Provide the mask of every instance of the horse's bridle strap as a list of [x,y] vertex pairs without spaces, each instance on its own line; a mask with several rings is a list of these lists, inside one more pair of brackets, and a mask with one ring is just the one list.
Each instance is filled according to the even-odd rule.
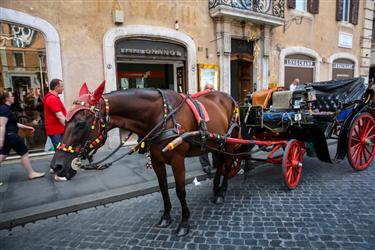
[[[99,131],[100,135],[96,138],[94,138],[91,142],[87,140],[82,148],[78,147],[69,146],[64,144],[58,145],[57,150],[69,153],[76,154],[76,153],[81,154],[87,154],[88,150],[92,150],[100,147],[102,143],[103,143],[107,133],[108,127],[107,123],[109,122],[109,104],[108,99],[102,96],[105,106],[105,119],[100,119],[100,107],[94,106],[87,102],[81,101],[73,101],[73,109],[75,109],[75,113],[80,110],[87,110],[95,114],[95,118],[92,123],[91,130],[94,130],[98,121],[101,121],[102,124],[99,127]],[[81,106],[77,109],[76,106]],[[73,114],[71,117],[75,116]],[[88,147],[89,149],[85,148]]]

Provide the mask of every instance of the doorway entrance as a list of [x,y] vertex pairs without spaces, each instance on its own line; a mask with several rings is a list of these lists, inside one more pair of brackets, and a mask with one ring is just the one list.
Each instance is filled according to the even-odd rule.
[[243,103],[248,93],[252,93],[254,91],[253,80],[253,61],[249,58],[247,59],[243,58],[239,59],[235,55],[235,59],[231,61],[231,94],[234,99],[239,102]]
[[248,93],[252,93],[254,91],[253,76],[253,42],[249,42],[245,40],[236,39],[232,39],[231,44],[231,95],[237,102],[242,103],[244,102]]

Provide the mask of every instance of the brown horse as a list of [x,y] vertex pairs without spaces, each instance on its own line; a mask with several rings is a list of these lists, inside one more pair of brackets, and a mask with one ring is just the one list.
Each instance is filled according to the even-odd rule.
[[[172,208],[169,195],[165,164],[171,164],[176,184],[176,192],[182,206],[182,218],[177,231],[178,236],[186,235],[190,229],[188,221],[190,214],[186,201],[185,182],[185,169],[184,158],[188,156],[196,156],[206,152],[197,144],[184,142],[171,152],[163,153],[162,150],[170,141],[179,135],[165,136],[162,132],[168,130],[172,132],[177,125],[179,131],[198,131],[197,121],[184,96],[170,90],[144,89],[131,89],[112,92],[103,95],[104,82],[90,95],[85,83],[81,88],[79,97],[68,114],[65,131],[62,142],[58,148],[51,166],[59,177],[72,178],[77,172],[71,167],[77,158],[81,158],[104,144],[107,132],[114,128],[120,128],[135,132],[141,138],[148,137],[153,139],[148,141],[152,165],[157,176],[164,203],[164,212],[156,227],[167,227],[171,223],[170,212]],[[209,117],[207,124],[208,131],[223,135],[227,133],[233,120],[233,113],[236,107],[236,103],[228,94],[217,91],[210,91],[196,98],[204,105]],[[228,180],[229,167],[232,163],[232,157],[220,154],[215,154],[218,164],[214,180],[214,202],[218,203],[223,202]],[[236,138],[239,133],[239,128],[234,126],[231,136]],[[228,152],[234,152],[233,145],[224,145],[224,150]],[[161,121],[165,122],[149,136],[148,134]],[[206,143],[211,146],[218,147],[220,146],[211,142]],[[167,116],[173,112],[175,114]]]

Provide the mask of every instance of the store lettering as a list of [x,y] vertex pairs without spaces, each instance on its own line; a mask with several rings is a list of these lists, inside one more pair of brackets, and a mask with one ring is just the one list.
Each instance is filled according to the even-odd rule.
[[315,62],[314,61],[298,59],[293,59],[287,58],[289,59],[285,59],[285,66],[294,67],[298,67],[311,68],[315,66]]
[[164,56],[179,57],[183,56],[181,51],[164,49],[139,49],[125,48],[121,48],[120,51],[121,54],[125,54],[142,55],[155,55]]
[[333,66],[333,68],[338,69],[348,69],[352,70],[354,67],[354,65],[352,64],[338,63],[334,63]]

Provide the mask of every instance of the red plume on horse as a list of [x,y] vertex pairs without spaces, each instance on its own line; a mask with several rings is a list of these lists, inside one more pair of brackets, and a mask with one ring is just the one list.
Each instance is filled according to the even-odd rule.
[[[235,151],[233,144],[223,146],[211,141],[205,140],[208,131],[220,135],[228,135],[232,137],[240,137],[240,131],[237,121],[236,110],[238,111],[237,103],[228,94],[218,91],[209,90],[190,96],[179,94],[171,90],[151,89],[135,89],[121,90],[103,94],[105,87],[104,80],[91,95],[85,82],[81,87],[78,100],[75,101],[67,116],[67,122],[62,142],[55,155],[55,161],[52,165],[59,179],[72,179],[76,173],[80,160],[86,159],[105,143],[108,131],[114,128],[119,128],[134,132],[145,142],[150,153],[153,169],[157,176],[164,203],[164,212],[156,227],[168,227],[171,223],[170,211],[172,207],[169,196],[165,163],[171,165],[176,183],[176,192],[182,206],[182,218],[176,234],[180,236],[188,234],[190,213],[186,202],[184,157],[197,156],[206,152],[207,146],[213,148],[221,148],[230,154]],[[223,202],[228,183],[228,176],[232,162],[232,157],[217,152],[213,154],[218,165],[214,180],[214,202],[219,203]],[[183,140],[170,152],[162,149],[173,147],[173,143],[181,137],[182,132],[192,133],[197,136],[187,140]]]

